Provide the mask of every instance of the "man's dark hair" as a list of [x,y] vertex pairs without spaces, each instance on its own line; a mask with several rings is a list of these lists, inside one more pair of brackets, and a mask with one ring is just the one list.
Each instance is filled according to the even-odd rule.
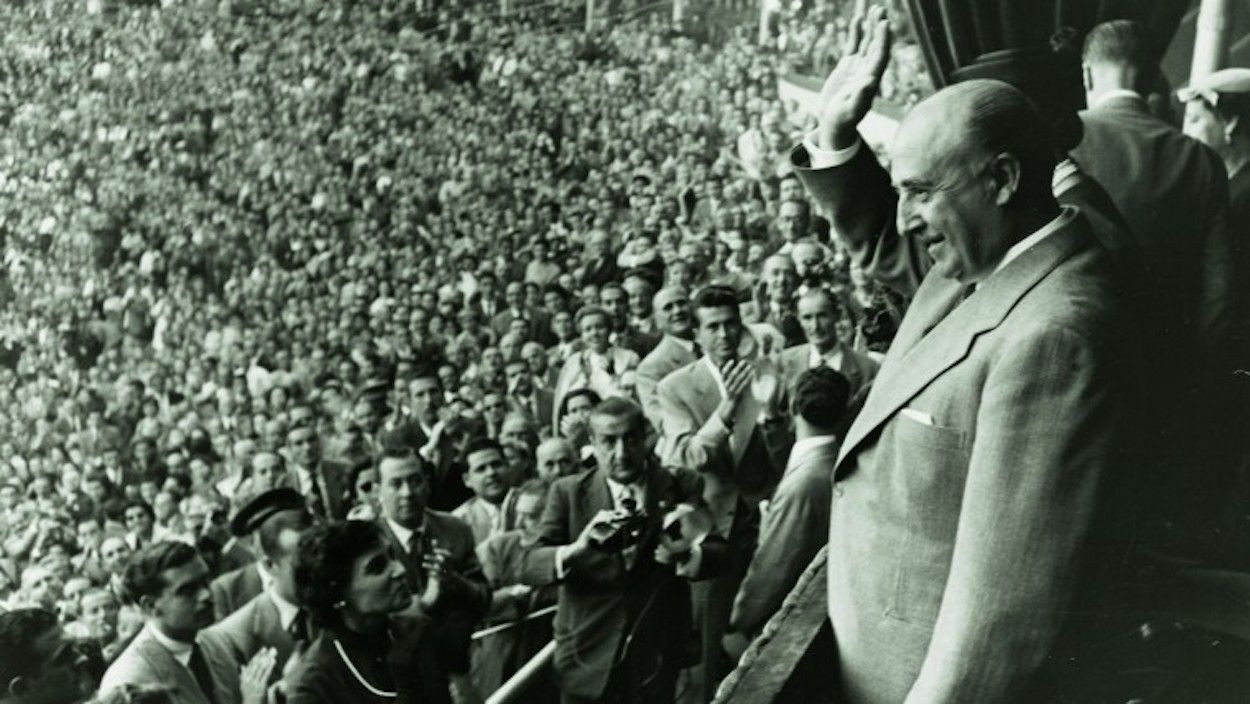
[[810,223],[811,219],[811,205],[805,200],[798,198],[791,198],[780,203],[777,209],[788,204],[795,204],[800,207],[806,221]]
[[134,499],[127,502],[123,510],[123,514],[131,509],[131,508],[138,507],[146,513],[150,520],[155,521],[155,515],[153,507],[142,499]]
[[572,400],[582,397],[588,398],[593,406],[598,405],[602,399],[598,393],[587,387],[579,387],[569,391],[562,400],[559,409],[559,413],[562,417],[566,413]]
[[632,401],[619,397],[608,397],[591,409],[591,417],[602,417],[621,418],[628,421],[631,431],[642,431],[645,427],[645,420],[640,406]]
[[731,309],[736,317],[740,318],[739,297],[736,291],[730,287],[718,285],[710,285],[701,289],[693,296],[692,304],[698,321],[698,311],[702,309],[727,308]]
[[52,611],[36,608],[22,608],[0,614],[0,691],[7,694],[10,683],[16,678],[37,676],[41,671],[44,664],[42,660],[48,653],[40,653],[31,646],[36,637],[59,625],[58,618]]
[[1136,20],[1121,19],[1102,23],[1092,28],[1086,37],[1081,55],[1085,62],[1091,64],[1103,63],[1124,65],[1137,69],[1143,73],[1149,73],[1155,64],[1155,59],[1144,26]]
[[162,573],[167,570],[180,567],[190,563],[199,556],[195,548],[178,541],[162,541],[145,546],[131,556],[123,570],[122,581],[126,601],[136,605],[142,597],[158,598],[166,586]]
[[514,492],[517,497],[531,495],[537,496],[541,499],[546,497],[550,485],[550,481],[546,479],[536,477],[527,480],[515,488]]
[[284,531],[291,530],[302,532],[311,526],[313,522],[311,514],[303,510],[290,510],[279,512],[261,524],[256,531],[257,541],[263,554],[270,559],[278,559],[280,550],[280,536]]
[[845,412],[850,393],[850,386],[846,377],[831,368],[821,366],[809,369],[802,373],[795,382],[791,406],[794,415],[821,429],[831,429],[837,426]]
[[482,435],[470,439],[465,446],[464,454],[464,458],[466,465],[469,456],[474,453],[487,450],[496,450],[502,454],[503,449],[500,443],[496,440],[487,436]]
[[409,446],[387,446],[382,449],[373,465],[377,472],[380,480],[381,476],[381,468],[384,461],[412,461],[416,463],[423,473],[427,473],[428,471],[425,461],[418,453]]

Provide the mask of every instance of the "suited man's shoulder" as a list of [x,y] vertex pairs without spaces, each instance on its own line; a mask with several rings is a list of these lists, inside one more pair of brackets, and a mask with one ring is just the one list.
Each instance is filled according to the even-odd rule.
[[700,372],[699,366],[701,359],[694,360],[670,372],[662,378],[657,386],[658,394],[679,397],[689,390],[690,385]]

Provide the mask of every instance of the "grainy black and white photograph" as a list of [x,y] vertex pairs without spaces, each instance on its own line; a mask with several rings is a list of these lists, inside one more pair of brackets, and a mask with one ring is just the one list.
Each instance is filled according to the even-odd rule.
[[0,16],[0,704],[1245,704],[1250,701],[1250,0],[3,0]]

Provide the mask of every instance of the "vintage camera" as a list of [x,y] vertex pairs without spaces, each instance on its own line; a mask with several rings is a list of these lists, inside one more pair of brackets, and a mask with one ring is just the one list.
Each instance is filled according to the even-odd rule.
[[605,537],[594,542],[595,547],[605,552],[619,552],[635,545],[641,540],[647,521],[647,515],[640,506],[632,508],[622,508],[617,511],[619,517],[612,522],[613,531]]

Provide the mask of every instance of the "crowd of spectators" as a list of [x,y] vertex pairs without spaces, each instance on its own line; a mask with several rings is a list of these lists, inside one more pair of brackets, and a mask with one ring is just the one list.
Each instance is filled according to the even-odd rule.
[[[841,340],[867,356],[886,349],[899,316],[899,302],[854,269],[787,170],[787,153],[813,123],[784,111],[775,96],[778,55],[745,26],[722,43],[704,45],[671,30],[666,13],[621,7],[595,35],[582,34],[580,2],[516,3],[505,16],[495,4],[420,12],[412,2],[46,2],[6,4],[0,65],[0,219],[5,245],[1,353],[0,596],[6,610],[34,607],[53,611],[70,635],[98,644],[107,664],[144,625],[122,576],[129,559],[153,545],[174,540],[196,547],[214,577],[246,564],[246,541],[229,530],[229,519],[257,495],[283,485],[302,490],[315,514],[370,520],[379,517],[379,457],[405,447],[438,468],[429,504],[466,520],[482,553],[510,551],[498,537],[533,524],[547,484],[589,462],[587,417],[592,404],[607,396],[638,397],[643,390],[633,371],[673,325],[657,293],[722,284],[736,295],[765,354],[805,339],[793,310],[797,295],[820,287],[832,290]],[[810,55],[815,73],[829,67],[840,26],[807,18],[782,33],[781,56]],[[499,559],[483,559],[496,599],[487,618],[506,622],[531,595]],[[735,142],[754,132],[761,135],[749,166],[731,156]],[[503,462],[469,462],[484,438],[500,444]],[[899,77],[896,89],[910,100],[922,81]],[[341,477],[336,485],[307,473],[318,466]],[[840,17],[835,4],[811,12]]]

